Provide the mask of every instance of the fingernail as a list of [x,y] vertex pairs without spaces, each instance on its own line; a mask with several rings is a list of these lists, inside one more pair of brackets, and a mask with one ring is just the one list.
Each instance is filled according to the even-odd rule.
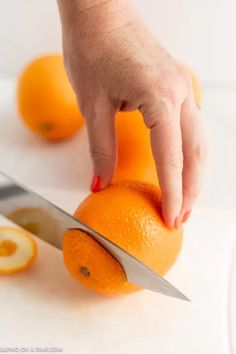
[[180,223],[180,218],[178,217],[176,217],[174,223],[174,227],[177,231],[179,229]]
[[185,223],[188,219],[191,213],[191,209],[190,211],[187,211],[184,215],[182,219],[182,222]]
[[95,175],[92,182],[91,187],[92,192],[96,193],[97,192],[101,190],[102,181],[102,177],[100,176]]

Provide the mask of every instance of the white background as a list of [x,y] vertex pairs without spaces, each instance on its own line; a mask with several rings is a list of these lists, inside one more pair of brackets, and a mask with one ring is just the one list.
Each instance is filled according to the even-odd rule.
[[[236,82],[236,47],[235,43],[236,27],[235,15],[236,11],[236,2],[232,0],[134,0],[133,2],[141,14],[147,21],[153,31],[167,48],[175,55],[183,59],[191,65],[204,81],[217,82],[222,81],[227,83]],[[57,9],[56,0],[1,0],[0,7],[0,43],[1,47],[0,64],[0,74],[5,76],[16,73],[28,59],[41,53],[61,50],[59,17]]]

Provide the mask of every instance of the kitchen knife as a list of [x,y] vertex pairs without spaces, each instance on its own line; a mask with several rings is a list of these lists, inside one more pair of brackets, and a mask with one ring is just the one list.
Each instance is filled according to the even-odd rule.
[[[78,229],[85,232],[94,238],[108,250],[119,262],[123,268],[129,281],[141,287],[172,297],[188,301],[189,299],[161,276],[153,271],[123,249],[105,237],[76,219],[61,209],[29,189],[15,181],[0,171],[0,214],[8,218],[19,210],[25,210],[20,218],[21,213],[18,213],[18,217],[13,221],[24,228],[24,217],[33,210],[41,210],[44,214],[43,218],[39,216],[38,222],[44,222],[39,233],[35,232],[36,235],[45,241],[60,249],[62,248],[62,240],[64,232],[69,229]],[[48,233],[47,231],[48,224]]]

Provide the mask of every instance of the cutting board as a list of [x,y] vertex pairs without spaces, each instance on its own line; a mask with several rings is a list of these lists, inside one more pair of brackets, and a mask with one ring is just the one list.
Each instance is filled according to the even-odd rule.
[[[16,347],[30,349],[55,348],[69,354],[128,354],[158,353],[165,354],[229,354],[236,350],[236,308],[234,299],[236,295],[236,254],[236,229],[235,216],[232,212],[224,210],[211,210],[197,206],[185,228],[183,249],[175,265],[165,277],[193,300],[189,303],[165,297],[147,290],[126,296],[114,298],[104,298],[89,291],[71,278],[64,266],[61,252],[38,239],[39,256],[32,268],[23,273],[0,277],[0,348]],[[59,144],[50,144],[37,139],[23,127],[14,109],[12,97],[13,86],[10,82],[1,92],[0,113],[0,163],[2,169],[29,186],[69,212],[73,212],[78,204],[89,192],[89,184],[92,171],[88,150],[88,144],[85,129],[72,140]],[[9,221],[0,217],[0,224],[7,225]]]
[[[146,290],[126,296],[114,298],[105,298],[92,293],[71,278],[64,266],[61,252],[37,239],[39,250],[39,257],[31,269],[21,274],[0,277],[0,347],[52,347],[63,348],[65,353],[72,354],[78,353],[89,354],[101,353],[118,354],[134,353],[138,354],[149,353],[176,354],[188,353],[195,354],[229,354],[234,337],[232,319],[233,309],[231,287],[236,278],[232,279],[232,256],[234,248],[235,234],[232,216],[220,213],[201,212],[195,213],[186,227],[184,244],[180,257],[166,278],[179,288],[191,298],[192,302],[188,303],[169,298]],[[1,218],[0,223],[6,225],[10,222]]]

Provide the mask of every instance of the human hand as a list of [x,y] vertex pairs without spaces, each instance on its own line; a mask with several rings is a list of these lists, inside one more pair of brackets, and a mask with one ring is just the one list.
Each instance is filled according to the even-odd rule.
[[200,178],[205,152],[205,143],[201,125],[200,112],[194,101],[191,79],[153,37],[128,1],[122,0],[73,0],[69,2],[64,0],[58,0],[62,22],[63,44],[65,65],[71,82],[77,96],[80,108],[86,120],[95,175],[95,189],[103,188],[108,185],[114,173],[116,162],[116,144],[114,122],[115,113],[120,110],[131,111],[138,109],[142,112],[145,123],[150,130],[151,143],[153,154],[158,170],[158,176],[162,193],[162,212],[165,223],[170,227],[178,228],[181,222],[185,222],[189,215],[200,190]]

